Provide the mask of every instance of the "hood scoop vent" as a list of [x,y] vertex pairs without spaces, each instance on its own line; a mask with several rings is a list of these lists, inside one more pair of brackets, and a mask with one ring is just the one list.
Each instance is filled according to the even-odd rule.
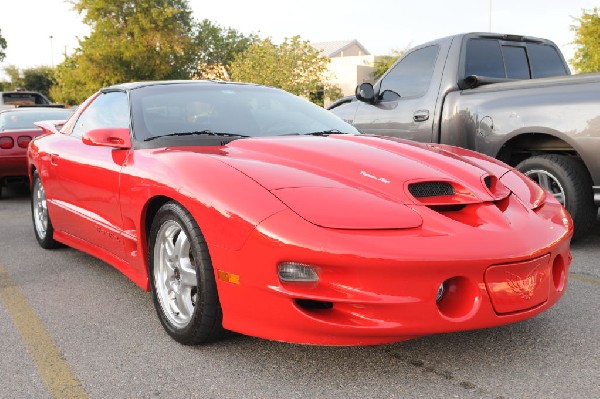
[[488,176],[490,175],[484,177],[484,182],[486,186],[488,189],[492,189],[492,185],[493,181],[492,176]]
[[424,182],[412,183],[408,185],[408,189],[411,194],[416,198],[426,198],[431,197],[448,196],[456,194],[454,188],[449,182],[431,181],[433,182]]

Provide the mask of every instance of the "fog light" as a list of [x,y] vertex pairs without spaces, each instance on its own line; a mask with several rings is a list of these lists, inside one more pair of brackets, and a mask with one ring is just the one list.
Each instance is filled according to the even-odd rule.
[[438,302],[442,299],[444,295],[446,290],[445,286],[445,282],[444,282],[442,283],[441,283],[437,290],[436,297],[436,302]]
[[319,278],[315,270],[310,266],[305,264],[293,262],[283,262],[278,265],[278,274],[281,281],[288,282],[317,282]]

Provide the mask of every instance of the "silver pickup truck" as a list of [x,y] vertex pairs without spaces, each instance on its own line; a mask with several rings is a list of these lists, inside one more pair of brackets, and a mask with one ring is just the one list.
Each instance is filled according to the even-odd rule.
[[472,149],[497,158],[519,169],[553,194],[570,211],[575,223],[575,236],[580,237],[595,225],[600,203],[600,74],[570,75],[569,68],[556,45],[551,41],[530,37],[484,33],[469,33],[439,39],[411,49],[388,70],[375,85],[364,83],[357,87],[356,96],[342,98],[328,108],[364,133],[392,136],[425,142],[443,143]]

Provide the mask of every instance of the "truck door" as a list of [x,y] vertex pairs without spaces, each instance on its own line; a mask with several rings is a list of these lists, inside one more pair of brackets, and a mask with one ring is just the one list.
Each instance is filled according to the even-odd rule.
[[440,45],[430,45],[425,47],[417,48],[405,56],[389,70],[375,86],[377,100],[374,105],[359,101],[354,120],[354,126],[364,133],[399,137],[422,142],[431,142],[433,138],[433,124],[435,108],[440,82],[432,79],[440,49]]

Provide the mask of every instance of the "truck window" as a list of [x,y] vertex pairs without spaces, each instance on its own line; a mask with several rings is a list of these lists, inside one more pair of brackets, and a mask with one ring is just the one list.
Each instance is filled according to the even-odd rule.
[[480,76],[500,78],[506,78],[505,74],[503,58],[499,42],[497,40],[483,39],[471,39],[467,41],[466,54],[465,76],[473,75]]
[[25,92],[8,92],[2,93],[2,97],[4,105],[27,105],[44,104],[48,104],[48,101],[41,95],[37,93]]
[[506,70],[506,77],[514,79],[530,79],[530,74],[529,67],[525,48],[518,46],[503,45],[502,48]]
[[561,58],[556,49],[552,46],[547,44],[529,43],[526,44],[531,66],[532,78],[539,78],[557,76],[564,76],[569,74]]
[[[380,92],[383,96],[383,101],[398,99],[393,93],[403,97],[416,97],[424,95],[427,91],[432,77],[438,52],[439,52],[439,46],[435,45],[416,50],[407,55],[388,72],[383,79],[380,86]],[[393,92],[391,96],[385,93],[387,91]]]

